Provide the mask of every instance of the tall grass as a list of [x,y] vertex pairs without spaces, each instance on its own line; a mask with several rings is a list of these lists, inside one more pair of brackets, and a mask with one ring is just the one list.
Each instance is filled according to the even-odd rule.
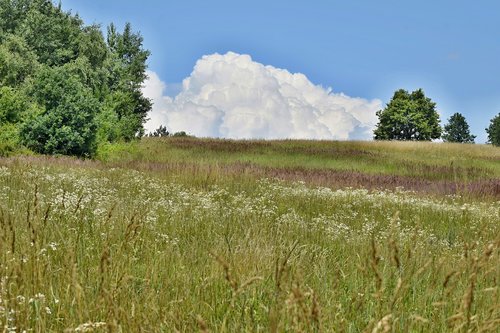
[[[500,328],[500,201],[469,200],[460,196],[425,196],[399,190],[334,189],[310,186],[304,183],[249,177],[239,184],[225,174],[210,173],[215,164],[199,161],[196,179],[190,179],[178,169],[162,169],[159,173],[147,162],[141,172],[128,168],[126,161],[118,168],[106,163],[48,158],[0,159],[0,324],[5,332],[270,332],[498,332]],[[130,154],[147,158],[142,146]],[[138,169],[139,161],[133,160],[129,166]],[[494,173],[495,167],[484,167]]]

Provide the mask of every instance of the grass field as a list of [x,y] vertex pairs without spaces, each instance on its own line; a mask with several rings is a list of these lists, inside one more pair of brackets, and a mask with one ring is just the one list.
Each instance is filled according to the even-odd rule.
[[0,159],[0,324],[5,332],[395,332],[500,332],[500,149],[488,146],[417,143],[331,142],[293,141],[265,142],[157,138],[101,148],[98,161],[84,161],[67,158],[22,156]]
[[304,181],[308,184],[336,188],[352,187],[370,189],[395,189],[399,187],[424,193],[441,195],[452,194],[486,197],[500,198],[500,148],[484,145],[441,144],[419,142],[346,142],[316,141],[240,141],[187,138],[168,138],[166,139],[145,139],[141,141],[122,145],[114,145],[100,150],[99,158],[118,167],[132,168],[143,171],[150,171],[163,176],[184,177],[183,181],[200,181],[210,184],[223,182],[230,186],[249,180],[253,181],[265,177],[293,181]]

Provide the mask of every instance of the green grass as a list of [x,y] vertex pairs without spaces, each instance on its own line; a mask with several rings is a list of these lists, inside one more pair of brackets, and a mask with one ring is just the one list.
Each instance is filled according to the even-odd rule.
[[[454,196],[423,192],[315,186],[313,174],[344,165],[370,177],[391,176],[390,167],[410,160],[419,165],[440,165],[453,156],[455,169],[474,168],[474,175],[421,175],[418,167],[401,172],[416,179],[437,182],[463,177],[468,181],[497,181],[499,150],[492,147],[418,144],[303,142],[238,142],[170,139],[145,141],[101,149],[101,161],[84,161],[67,158],[23,157],[0,159],[0,324],[4,331],[63,332],[106,332],[498,332],[500,328],[500,200],[493,198]],[[313,171],[302,183],[261,177],[260,167],[284,175],[295,167]],[[305,166],[298,162],[310,160]]]
[[[492,177],[500,178],[500,148],[484,145],[442,144],[418,142],[343,142],[321,141],[239,141],[186,138],[146,139],[136,142],[114,146],[100,151],[100,158],[107,161],[116,161],[181,162],[203,162],[211,164],[228,164],[236,162],[250,162],[260,166],[283,168],[294,167],[317,169],[330,169],[356,171],[372,174],[378,173],[394,175],[415,176],[431,179],[453,179],[457,177],[467,179],[482,179]],[[455,173],[441,173],[443,167],[455,171]]]
[[265,177],[296,181],[304,181],[309,184],[337,188],[351,187],[375,189],[394,189],[401,187],[422,193],[442,195],[455,194],[496,198],[500,197],[500,148],[484,145],[445,144],[417,142],[343,142],[321,141],[239,141],[189,138],[169,138],[165,139],[145,139],[131,143],[108,146],[100,149],[98,159],[122,167],[133,168],[144,171],[154,171],[167,176],[173,173],[187,179],[198,179],[210,174],[208,181],[229,180],[229,183],[241,182],[249,178],[253,180]]

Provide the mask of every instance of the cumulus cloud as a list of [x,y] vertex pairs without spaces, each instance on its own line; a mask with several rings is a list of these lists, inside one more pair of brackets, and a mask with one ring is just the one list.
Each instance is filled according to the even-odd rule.
[[341,93],[336,93],[310,82],[305,75],[299,73],[293,74],[286,70],[264,65],[253,61],[250,56],[230,52],[224,55],[216,54],[204,56],[197,62],[191,75],[183,81],[181,91],[174,99],[165,95],[166,86],[155,72],[149,72],[143,91],[145,96],[152,99],[154,104],[146,130],[151,131],[164,124],[170,132],[185,131],[195,136],[204,137],[281,139],[286,138],[353,140],[351,139],[370,139],[377,120],[376,111],[382,108],[380,100],[370,100],[350,97]]

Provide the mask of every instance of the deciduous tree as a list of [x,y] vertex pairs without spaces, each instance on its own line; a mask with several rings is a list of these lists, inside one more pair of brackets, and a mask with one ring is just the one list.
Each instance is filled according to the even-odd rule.
[[427,141],[441,137],[440,119],[435,107],[436,104],[426,97],[422,89],[418,89],[410,94],[405,90],[401,89],[396,91],[391,101],[387,104],[386,108],[377,112],[379,122],[374,132],[374,140],[404,140]]
[[[126,24],[122,32],[118,32],[114,25],[110,26],[107,40],[103,35],[99,25],[85,25],[79,16],[63,11],[60,5],[55,5],[52,0],[0,0],[0,74],[1,100],[0,121],[8,125],[9,133],[20,133],[22,142],[37,152],[88,156],[93,154],[96,140],[108,141],[131,140],[144,134],[143,126],[152,107],[151,101],[142,94],[142,85],[146,77],[146,62],[150,52],[143,47],[143,38],[139,33],[133,32],[130,24]],[[19,107],[10,96],[20,97],[27,107]],[[5,134],[0,139],[4,140]]]
[[94,97],[90,89],[86,87],[73,75],[63,67],[44,68],[35,79],[33,92],[37,102],[45,108],[39,115],[34,115],[22,126],[20,135],[22,142],[29,148],[37,152],[45,154],[57,154],[83,156],[91,157],[95,151],[96,126],[95,117],[100,111],[100,104]]

